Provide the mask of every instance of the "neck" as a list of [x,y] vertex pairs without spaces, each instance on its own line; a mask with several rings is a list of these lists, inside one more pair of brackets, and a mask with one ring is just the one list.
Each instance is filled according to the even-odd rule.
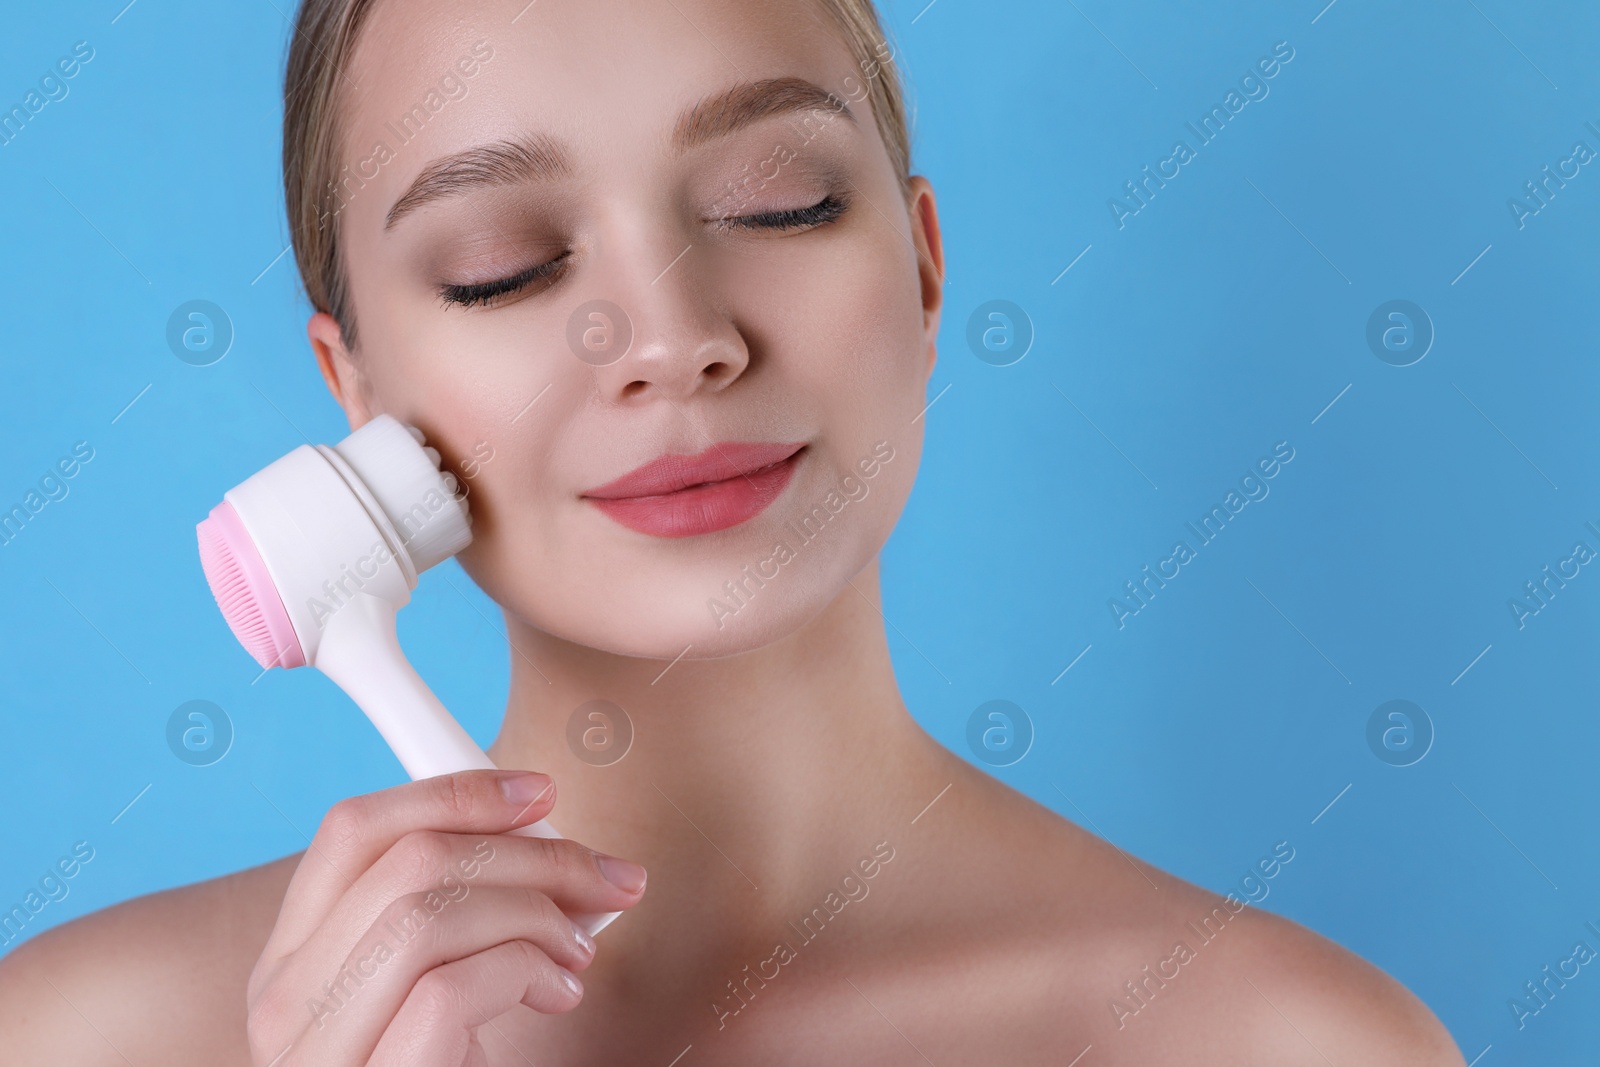
[[[555,778],[558,799],[549,820],[566,838],[644,864],[651,876],[645,900],[602,937],[620,944],[629,941],[629,915],[673,915],[675,926],[726,931],[728,941],[763,937],[888,839],[956,774],[959,762],[918,727],[903,704],[895,682],[879,607],[878,566],[874,559],[820,615],[795,632],[758,650],[719,659],[665,661],[621,657],[562,641],[507,616],[513,666],[507,715],[489,754],[498,767],[542,770]],[[613,762],[568,741],[574,710],[599,698],[624,710],[634,735],[624,757]],[[618,723],[589,715],[585,712],[592,742],[603,742]]]

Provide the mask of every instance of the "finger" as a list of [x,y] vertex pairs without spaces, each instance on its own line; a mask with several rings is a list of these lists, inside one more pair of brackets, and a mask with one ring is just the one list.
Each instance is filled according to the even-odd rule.
[[262,953],[272,960],[288,955],[320,927],[338,900],[379,857],[406,833],[421,829],[460,833],[498,834],[545,817],[554,805],[555,784],[546,776],[514,771],[474,770],[428,778],[341,800],[324,817],[286,891],[277,922]]
[[510,941],[466,958],[436,967],[418,980],[366,1063],[371,1067],[411,1067],[418,1064],[458,1065],[471,1063],[470,1055],[482,1055],[481,1047],[472,1053],[476,1030],[520,1003],[543,1013],[568,1012],[581,1001],[582,987],[577,978],[554,963],[539,948],[524,941]]
[[486,887],[534,887],[570,916],[629,909],[642,898],[644,869],[627,861],[598,854],[575,841],[502,835],[476,838],[430,831],[414,831],[406,835],[365,872],[333,907],[326,921],[282,964],[279,979],[292,985],[316,986],[336,970],[394,899],[404,895],[432,891],[446,900]]
[[[419,982],[434,968],[471,957],[504,942],[520,941],[538,949],[546,961],[572,969],[585,968],[594,956],[594,942],[546,897],[532,889],[494,886],[477,888],[455,901],[419,892],[395,899],[336,970],[313,976],[299,974],[284,987],[313,991],[306,1005],[306,1028],[296,1045],[310,1062],[363,1063]],[[444,989],[431,989],[433,995],[444,994]]]

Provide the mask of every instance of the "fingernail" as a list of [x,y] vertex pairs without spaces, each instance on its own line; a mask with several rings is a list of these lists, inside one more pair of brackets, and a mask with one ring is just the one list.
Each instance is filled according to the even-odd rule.
[[636,893],[643,889],[646,881],[646,870],[638,864],[615,857],[601,854],[597,854],[598,865],[605,879],[618,888],[630,894]]
[[520,808],[528,806],[542,797],[554,784],[548,775],[535,772],[524,772],[502,778],[500,783],[504,795],[509,803]]
[[564,984],[575,997],[581,997],[583,992],[583,988],[576,976],[564,968],[558,967],[558,971]]
[[596,951],[596,946],[591,936],[584,930],[575,924],[573,927],[575,939],[586,955],[592,957]]

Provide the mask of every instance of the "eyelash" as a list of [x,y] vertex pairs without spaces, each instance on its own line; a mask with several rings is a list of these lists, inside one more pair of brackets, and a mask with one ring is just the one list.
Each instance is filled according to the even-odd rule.
[[440,295],[445,305],[473,306],[490,304],[497,298],[516,293],[537,281],[548,278],[558,273],[571,252],[563,252],[561,256],[530,268],[509,277],[485,283],[464,285],[447,284],[441,287]]
[[719,223],[729,228],[762,228],[784,230],[802,226],[815,227],[836,220],[848,206],[848,202],[844,197],[830,193],[815,205],[787,211],[758,213],[754,215],[719,219]]
[[[506,278],[485,283],[464,285],[448,284],[440,287],[440,296],[445,304],[463,306],[488,305],[498,298],[519,292],[534,283],[558,274],[571,252],[564,252],[561,256]],[[831,192],[816,204],[792,210],[718,219],[719,224],[730,229],[754,229],[789,230],[802,227],[815,228],[837,220],[849,206],[849,200]]]

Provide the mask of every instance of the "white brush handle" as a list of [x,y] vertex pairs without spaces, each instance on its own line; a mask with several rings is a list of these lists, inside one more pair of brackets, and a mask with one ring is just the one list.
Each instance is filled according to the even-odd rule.
[[[495,769],[492,761],[442,705],[401,652],[397,636],[395,607],[385,599],[359,592],[327,618],[313,665],[334,681],[368,716],[413,780],[472,769]],[[590,934],[597,934],[621,912],[570,916]],[[562,837],[543,819],[507,832],[517,835],[550,838]]]

